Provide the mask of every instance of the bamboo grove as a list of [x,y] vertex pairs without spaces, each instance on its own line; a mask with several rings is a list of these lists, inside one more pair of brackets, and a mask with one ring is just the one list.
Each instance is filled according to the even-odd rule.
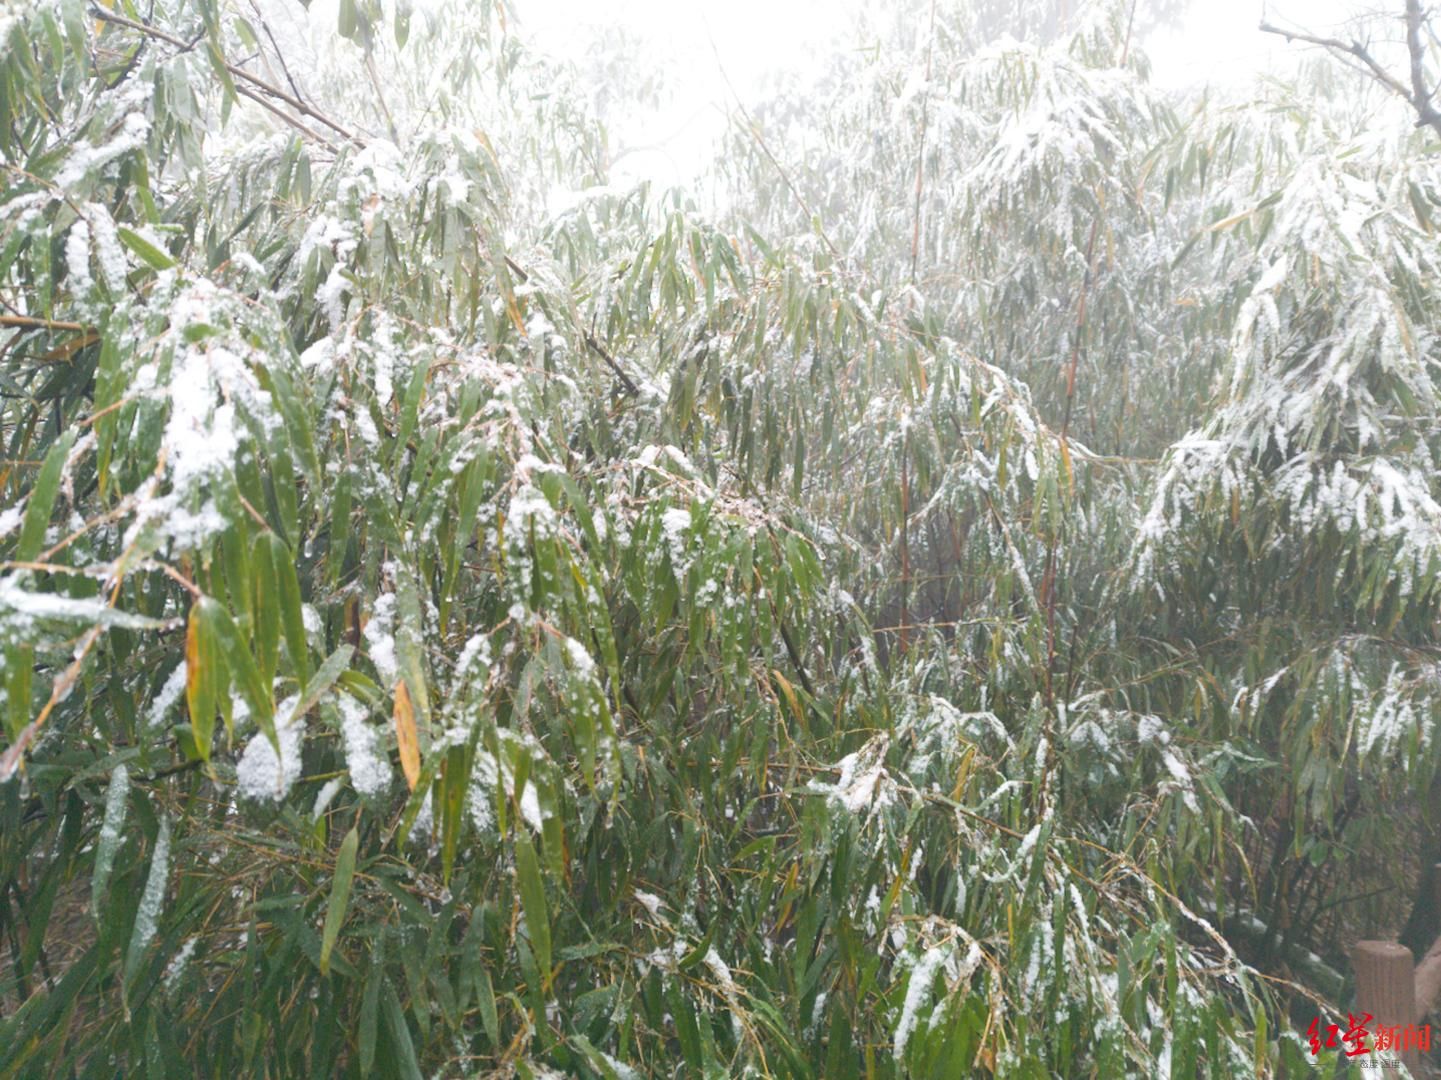
[[1128,6],[1103,4],[1018,42],[960,4],[919,5],[870,28],[877,42],[736,121],[713,167],[723,201],[610,184],[607,132],[577,72],[534,53],[490,0],[434,8],[345,0],[333,12],[219,0],[64,1],[0,8],[0,718],[0,1076],[1264,1076],[1313,1065],[1299,1031],[1347,1003],[1345,947],[1354,936],[1439,929],[1410,895],[1433,840],[1441,512],[1437,484],[1437,142],[1401,109],[1325,63],[1234,100],[1154,89]]

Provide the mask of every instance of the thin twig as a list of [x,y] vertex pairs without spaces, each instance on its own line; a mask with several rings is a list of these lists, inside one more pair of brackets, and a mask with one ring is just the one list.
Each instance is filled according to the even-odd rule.
[[383,87],[369,50],[364,59],[365,66],[375,92],[377,101],[386,123],[391,142],[398,145],[400,140],[398,134],[397,129],[385,99]]
[[919,247],[920,239],[925,147],[928,123],[928,108],[932,70],[932,57],[935,33],[936,1],[932,0],[930,11],[930,27],[926,55],[925,80],[921,103],[921,118],[915,182],[910,282],[914,287],[917,278]]
[[[1065,404],[1059,439],[1063,451],[1069,458],[1069,429],[1073,409],[1077,371],[1082,341],[1086,326],[1087,298],[1095,272],[1095,248],[1100,222],[1099,208],[1092,222],[1086,253],[1086,268],[1079,295],[1074,339],[1067,366]],[[1053,679],[1056,656],[1056,596],[1057,558],[1060,536],[1058,531],[1049,538],[1043,586],[1047,624],[1047,661],[1045,683],[1048,706],[1054,703]]]
[[280,67],[297,99],[302,99],[302,93],[286,62],[283,52],[278,45],[265,17],[256,3],[251,0],[251,7],[271,44]]
[[903,431],[901,442],[901,504],[900,537],[901,581],[899,649],[903,655],[908,651],[909,639],[907,628],[910,622],[909,604],[911,579],[911,568],[908,532],[910,508],[910,491],[908,465],[909,451],[908,429]]

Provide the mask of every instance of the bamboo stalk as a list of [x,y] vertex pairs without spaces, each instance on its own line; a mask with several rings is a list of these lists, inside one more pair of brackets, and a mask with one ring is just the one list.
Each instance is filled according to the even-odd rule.
[[27,329],[37,329],[76,332],[84,332],[91,329],[83,324],[75,322],[55,320],[19,315],[0,314],[0,327]]

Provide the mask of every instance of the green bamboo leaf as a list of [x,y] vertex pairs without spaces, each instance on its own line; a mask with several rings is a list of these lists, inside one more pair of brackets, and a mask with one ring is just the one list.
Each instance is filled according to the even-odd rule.
[[286,650],[298,680],[303,687],[310,678],[309,646],[304,626],[299,582],[294,559],[286,542],[276,533],[270,531],[267,535],[270,549],[271,565],[277,590],[281,625],[283,630]]
[[383,996],[383,1011],[387,1031],[390,1037],[392,1054],[404,1080],[423,1080],[413,1041],[398,998],[392,985],[386,979]]
[[257,376],[264,388],[271,393],[285,422],[285,434],[297,456],[307,482],[316,488],[322,484],[322,472],[314,440],[309,410],[289,371],[285,366],[278,364],[258,370]]
[[1270,1060],[1267,1016],[1264,1010],[1257,1010],[1254,1037],[1254,1062],[1257,1076],[1262,1076],[1268,1074],[1267,1066]]
[[500,1049],[500,1032],[497,1007],[492,983],[489,973],[484,966],[478,963],[474,977],[477,999],[481,1014],[482,1025],[492,1047]]
[[126,817],[130,784],[129,770],[123,763],[112,771],[106,794],[103,819],[96,847],[96,854],[91,883],[91,906],[93,915],[99,919],[116,854],[123,840],[122,831]]
[[178,264],[173,258],[135,231],[125,226],[119,226],[117,230],[120,240],[143,261],[153,269],[159,271],[170,269]]
[[279,587],[270,553],[270,540],[268,531],[257,536],[253,545],[250,565],[253,588],[253,604],[254,619],[252,629],[256,650],[256,661],[263,682],[269,684],[273,679],[278,662],[280,631]]
[[196,606],[205,608],[203,616],[213,628],[220,655],[224,657],[226,669],[245,699],[253,719],[275,746],[276,742],[274,723],[274,701],[271,691],[261,677],[259,669],[247,645],[242,639],[229,613],[212,597],[201,597]]
[[269,475],[270,484],[283,533],[283,539],[298,544],[301,538],[299,521],[300,499],[291,450],[286,434],[283,430],[278,432],[273,442]]
[[397,49],[403,50],[408,40],[412,13],[411,4],[406,0],[402,0],[396,5],[395,20],[395,38]]
[[465,744],[447,749],[440,788],[442,855],[442,879],[448,885],[453,871],[456,853],[463,826],[465,801],[468,795],[471,770],[471,753]]
[[369,1076],[374,1066],[376,1047],[376,1037],[379,1026],[379,1002],[382,985],[385,980],[384,965],[384,933],[382,929],[375,937],[359,1013],[358,1053],[361,1076]]
[[75,439],[73,428],[60,436],[52,444],[29,494],[15,556],[16,561],[32,561],[40,554],[59,488],[64,466]]
[[338,30],[341,36],[347,39],[353,39],[357,31],[358,15],[355,0],[341,0],[338,21]]
[[322,974],[329,974],[330,956],[343,923],[353,880],[358,842],[358,830],[353,826],[344,839],[338,853],[321,941],[320,968]]
[[583,1054],[589,1066],[607,1080],[620,1080],[618,1072],[610,1062],[584,1035],[577,1034],[572,1036],[570,1040],[571,1044]]
[[329,656],[306,685],[300,696],[287,722],[294,722],[311,710],[340,678],[346,672],[354,648],[349,645],[341,645]]
[[124,960],[122,979],[123,990],[127,999],[144,959],[146,951],[157,932],[169,872],[170,826],[168,819],[161,818],[143,893],[137,910]]
[[413,571],[406,566],[397,574],[396,587],[397,613],[398,617],[395,637],[397,657],[401,675],[405,680],[420,728],[429,731],[431,704],[425,673],[423,639],[423,617],[418,586]]
[[210,62],[212,70],[224,90],[224,102],[233,103],[236,99],[236,90],[224,56],[218,43],[218,37],[213,37],[207,42],[206,55]]
[[4,649],[5,668],[3,672],[6,702],[6,724],[9,736],[13,741],[30,720],[30,713],[34,665],[33,660],[34,646],[7,644]]
[[202,760],[209,761],[220,688],[226,677],[225,665],[220,646],[216,612],[224,610],[217,602],[206,596],[192,605],[187,628],[185,647],[186,679],[186,698],[191,728],[196,747]]
[[352,501],[350,475],[345,473],[336,486],[330,521],[330,527],[326,559],[326,583],[333,586],[338,582],[344,567],[351,534],[351,520]]
[[250,550],[243,524],[238,521],[238,513],[232,517],[228,512],[231,506],[238,506],[232,487],[224,501],[227,505],[227,517],[231,519],[222,536],[222,547],[226,586],[233,606],[241,618],[248,621],[253,619],[255,594],[249,562]]
[[517,876],[530,943],[540,969],[544,986],[548,988],[550,982],[551,962],[551,945],[549,917],[544,887],[535,850],[524,826],[518,826],[515,835],[515,859]]
[[247,50],[254,52],[258,51],[260,47],[259,39],[253,27],[244,17],[234,16],[232,22]]
[[701,1043],[700,1026],[693,1003],[681,990],[678,984],[673,982],[666,987],[666,995],[685,1062],[696,1074],[704,1075],[704,1057]]

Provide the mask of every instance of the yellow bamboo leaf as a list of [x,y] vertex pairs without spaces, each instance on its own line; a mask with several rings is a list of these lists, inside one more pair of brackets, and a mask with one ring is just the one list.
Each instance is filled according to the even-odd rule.
[[797,697],[793,688],[786,678],[777,669],[771,672],[787,701],[798,724],[804,724],[803,716]]
[[393,721],[396,732],[402,768],[409,788],[414,790],[420,775],[420,763],[418,742],[413,707],[407,686],[403,679],[397,682],[394,691],[394,706]]
[[975,745],[968,745],[962,754],[957,769],[957,779],[951,795],[953,801],[962,802],[970,777],[975,755]]
[[909,877],[909,866],[912,850],[912,843],[908,840],[902,856],[900,869],[889,890],[882,909],[882,913],[889,913],[899,898],[899,893]]
[[527,335],[526,325],[518,304],[513,295],[507,290],[504,297],[508,314],[518,333],[523,337]]
[[1208,227],[1208,232],[1216,232],[1225,230],[1238,223],[1250,217],[1255,213],[1254,209],[1249,209],[1217,222]]

